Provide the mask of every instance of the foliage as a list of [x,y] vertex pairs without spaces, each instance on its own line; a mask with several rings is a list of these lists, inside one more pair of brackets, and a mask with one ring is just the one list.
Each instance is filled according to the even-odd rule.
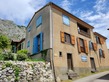
[[46,61],[42,58],[38,58],[40,59],[31,59],[31,61],[35,61],[36,62],[40,61],[44,62]]
[[5,65],[7,67],[11,67],[13,64],[10,62],[6,62]]
[[17,53],[18,55],[17,56],[17,60],[22,61],[26,60],[27,58],[28,60],[28,55],[27,57],[28,51],[24,49],[21,50],[20,49]]
[[28,57],[26,54],[22,53],[17,55],[17,60],[22,61],[26,60]]
[[3,59],[6,60],[14,60],[14,55],[10,52],[6,53],[3,54]]
[[20,50],[16,53],[19,54],[23,54],[21,53],[25,54],[28,54],[28,50],[24,49]]
[[9,38],[8,40],[7,36],[3,35],[0,34],[0,48],[4,49],[8,47],[10,43]]
[[0,60],[3,60],[3,56],[1,52],[0,55]]
[[15,82],[18,82],[19,78],[19,73],[21,70],[18,66],[14,65],[13,67],[15,76]]

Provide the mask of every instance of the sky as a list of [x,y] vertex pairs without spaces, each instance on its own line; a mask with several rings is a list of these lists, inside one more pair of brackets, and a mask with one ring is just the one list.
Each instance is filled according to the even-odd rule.
[[106,29],[109,28],[109,0],[0,0],[0,18],[2,19],[11,20],[15,22],[16,24],[21,25],[27,26],[30,20],[36,11],[38,10],[49,2],[52,2],[56,4],[62,8],[76,16],[86,22],[94,27],[95,27],[94,30],[95,31],[101,34],[106,37],[107,37],[107,40],[106,41],[109,49],[109,30]]

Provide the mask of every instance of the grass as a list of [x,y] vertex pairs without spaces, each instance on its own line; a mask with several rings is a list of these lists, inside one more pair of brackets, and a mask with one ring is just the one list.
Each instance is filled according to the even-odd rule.
[[63,80],[65,81],[61,81],[64,82],[72,82],[72,80]]

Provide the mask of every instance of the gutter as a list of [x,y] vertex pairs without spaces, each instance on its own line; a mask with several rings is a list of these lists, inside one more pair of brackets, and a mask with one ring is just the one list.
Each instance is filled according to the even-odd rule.
[[52,8],[49,4],[50,10],[50,46],[52,49],[52,58],[51,56],[52,60],[51,58],[52,62],[52,65],[51,63],[53,72],[54,75],[54,78],[55,82],[58,82],[56,80],[56,76],[54,64],[54,56],[53,52],[54,54],[53,45],[53,40],[54,42],[53,38],[54,40],[53,35],[53,19]]

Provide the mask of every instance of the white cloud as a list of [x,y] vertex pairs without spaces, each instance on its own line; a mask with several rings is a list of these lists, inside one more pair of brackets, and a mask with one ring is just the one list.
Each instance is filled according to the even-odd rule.
[[61,7],[65,9],[67,11],[71,12],[71,7],[72,5],[70,1],[68,0],[63,0],[61,3]]
[[0,18],[11,20],[17,23],[17,24],[21,24],[22,25],[23,24],[24,25],[26,21],[32,17],[35,11],[36,11],[46,3],[46,0],[0,0]]
[[95,10],[93,11],[89,10],[91,11],[88,10],[87,12],[87,10],[81,11],[79,17],[80,15],[80,18],[87,22],[91,25],[95,27],[94,31],[95,31],[99,33],[108,38],[107,41],[108,49],[109,47],[109,31],[106,29],[109,28],[109,13],[107,5],[107,0],[96,0],[95,4],[92,8]]
[[93,7],[97,10],[95,11],[99,11],[98,12],[106,9],[106,0],[97,0],[95,6]]

